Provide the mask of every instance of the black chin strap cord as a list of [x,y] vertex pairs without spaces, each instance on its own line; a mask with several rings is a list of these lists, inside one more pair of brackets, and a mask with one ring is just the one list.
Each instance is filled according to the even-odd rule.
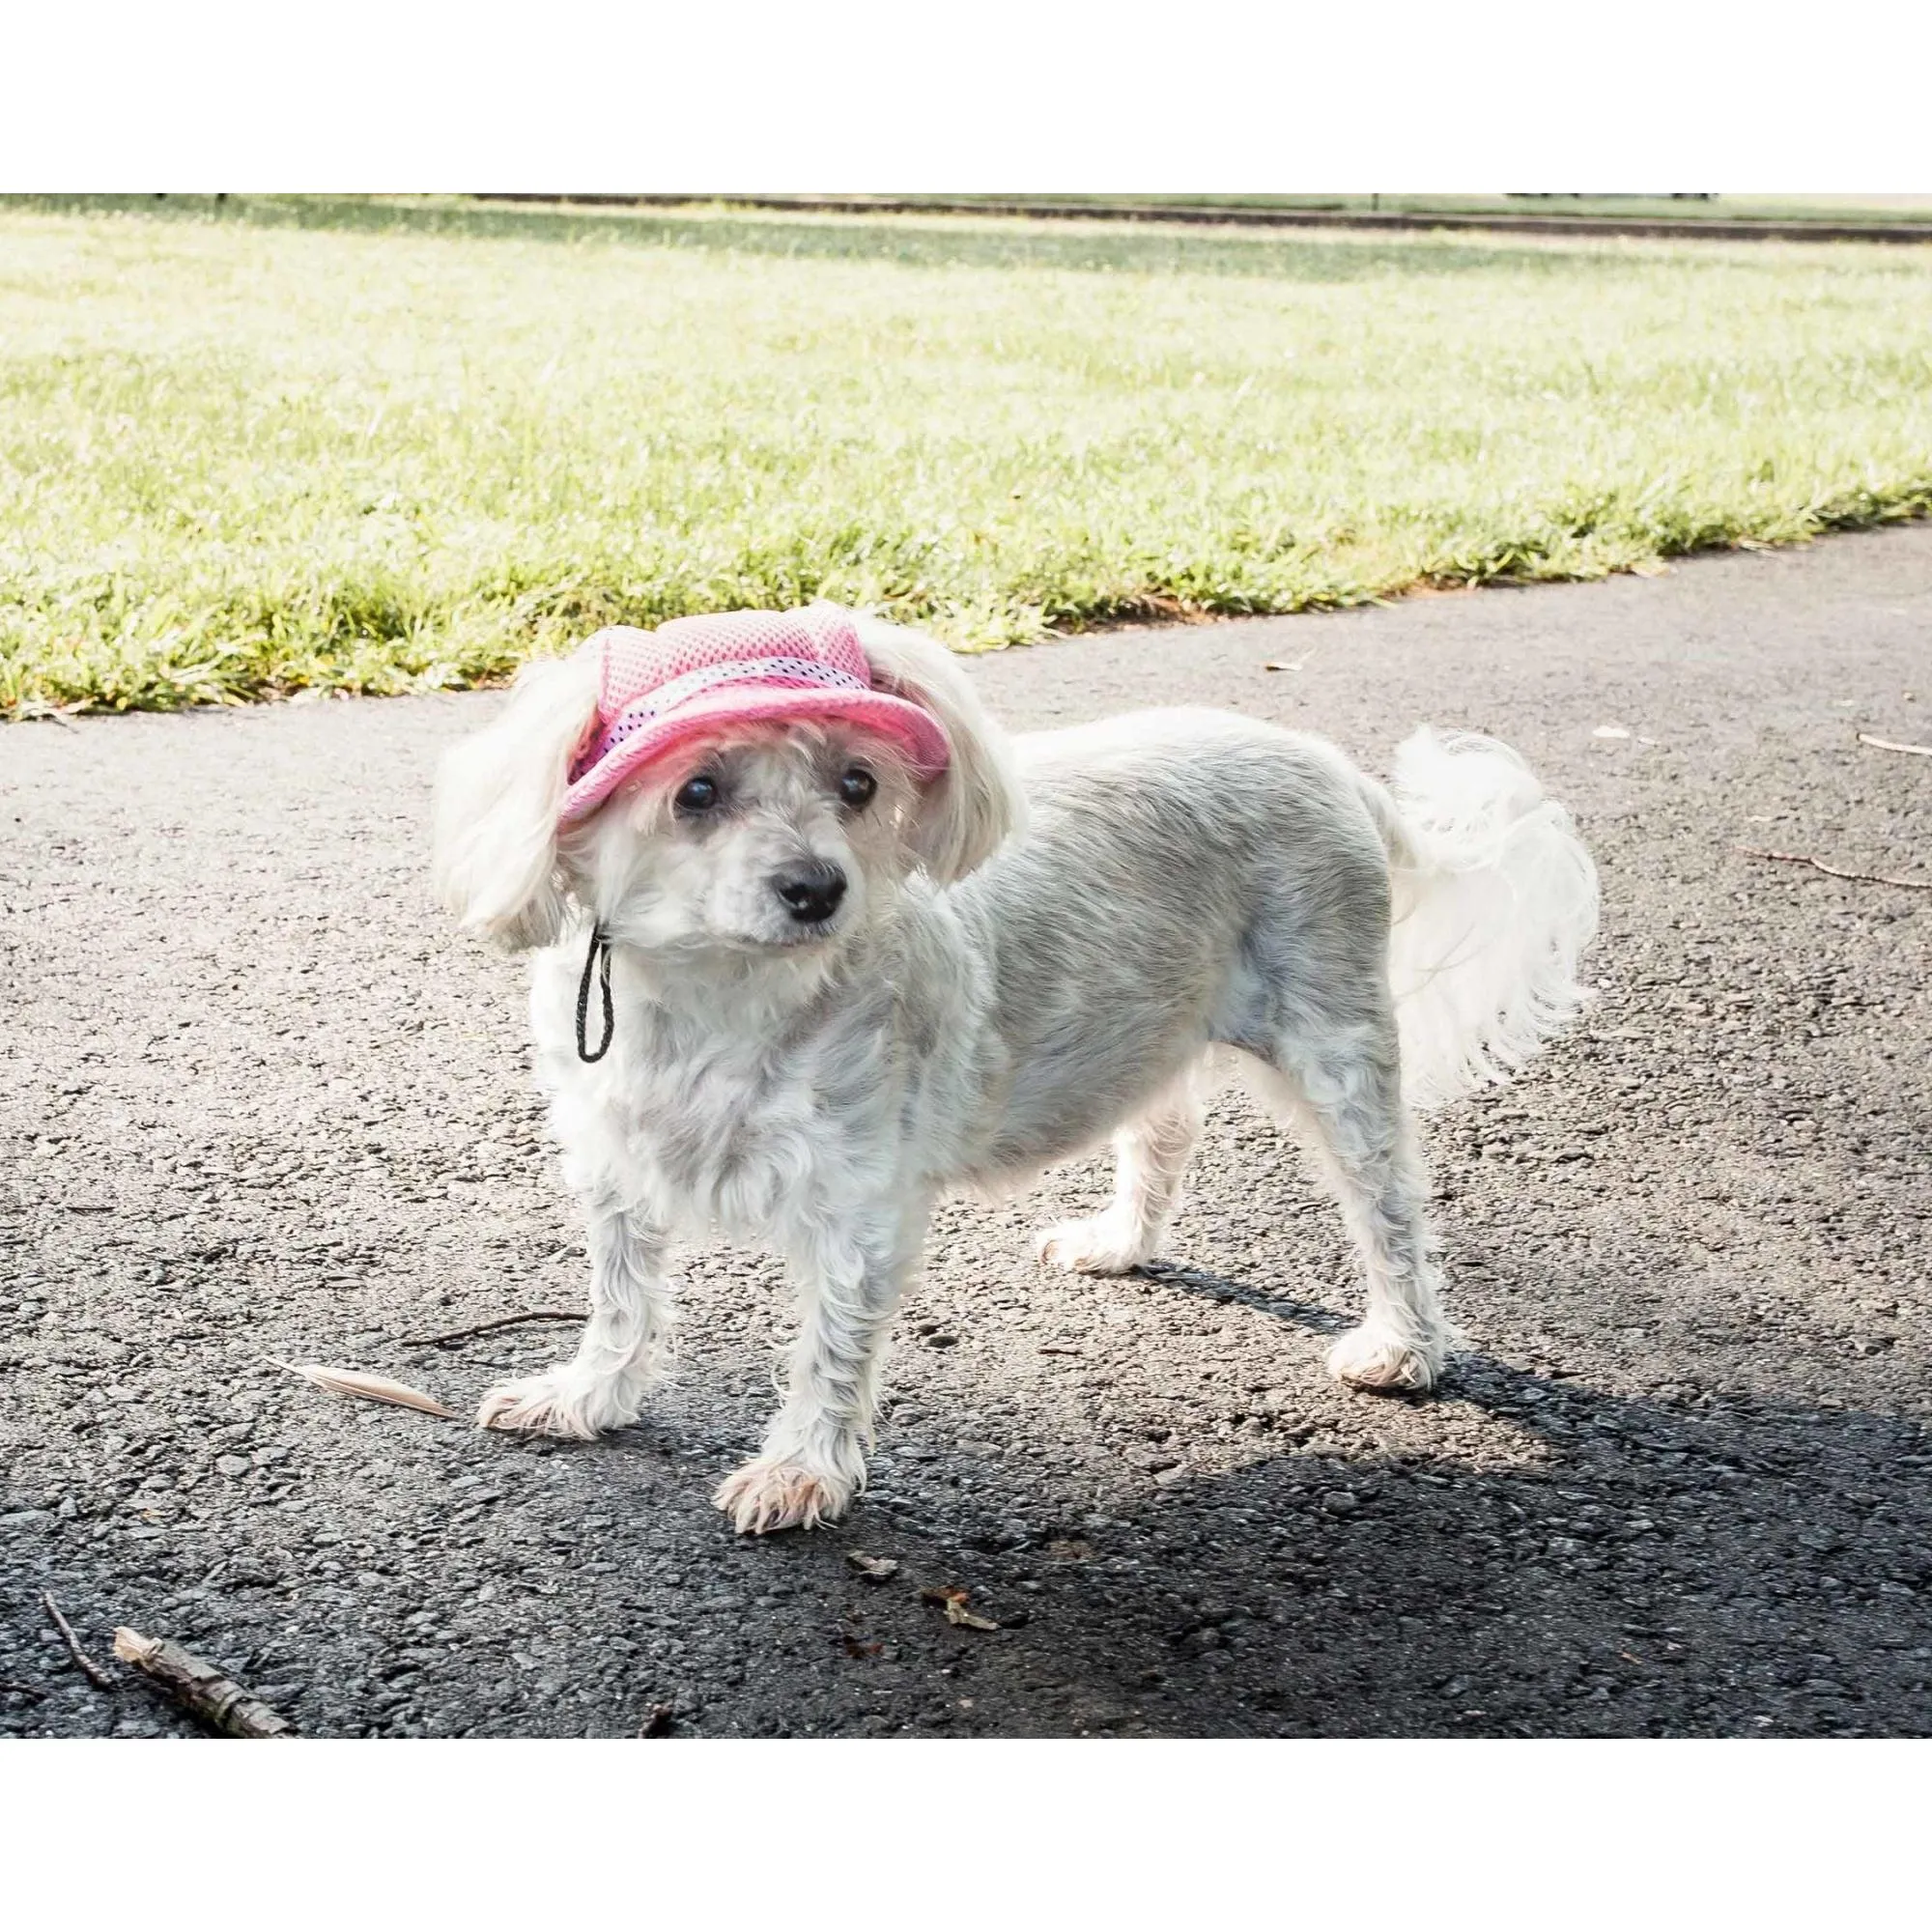
[[[600,1061],[610,1049],[614,1030],[614,1016],[611,989],[611,944],[602,926],[593,926],[579,988],[576,1011],[576,1040],[580,1059],[588,1064]],[[602,1002],[603,1028],[601,1040],[594,1052],[589,1049],[586,1032],[593,970],[597,973]]]

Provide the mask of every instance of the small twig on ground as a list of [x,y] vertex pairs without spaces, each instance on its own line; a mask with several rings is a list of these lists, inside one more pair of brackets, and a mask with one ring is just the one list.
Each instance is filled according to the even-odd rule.
[[27,1683],[11,1680],[0,1680],[0,1692],[22,1695],[36,1702],[43,1701],[48,1693],[43,1688]]
[[496,1331],[510,1326],[535,1321],[582,1322],[586,1318],[584,1311],[539,1310],[511,1315],[469,1326],[437,1334],[403,1337],[401,1346],[414,1348],[441,1345]]
[[43,1590],[43,1603],[75,1664],[95,1687],[103,1690],[113,1690],[117,1686],[117,1679],[89,1656],[81,1646],[74,1632],[50,1594]]
[[1889,740],[1861,732],[1857,734],[1859,742],[1879,749],[1924,756],[1932,756],[1932,747]]
[[1085,1353],[1080,1348],[1050,1344],[1038,1344],[1037,1353],[1077,1357]]
[[1884,884],[1908,890],[1932,891],[1932,881],[1914,880],[1837,867],[1809,855],[1774,850],[1738,846],[1738,850],[1745,855],[1766,860],[1805,866],[1831,876],[1847,880]]
[[191,1717],[221,1735],[242,1738],[279,1738],[293,1735],[293,1726],[282,1717],[214,1666],[198,1658],[171,1640],[150,1637],[123,1626],[115,1631],[115,1656],[139,1670]]

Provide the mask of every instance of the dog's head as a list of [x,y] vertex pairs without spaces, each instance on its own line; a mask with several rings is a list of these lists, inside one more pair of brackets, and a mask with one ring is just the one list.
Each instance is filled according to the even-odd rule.
[[923,770],[892,735],[839,715],[788,718],[717,716],[652,757],[582,816],[567,814],[574,771],[598,730],[606,675],[596,651],[526,667],[498,721],[446,753],[438,783],[434,867],[439,895],[466,926],[511,950],[555,942],[575,906],[602,926],[613,943],[669,955],[822,953],[891,905],[900,880],[918,868],[946,883],[974,871],[1020,823],[1025,809],[1006,745],[952,655],[933,640],[895,625],[853,619],[874,688],[918,705],[943,731],[948,753],[943,770]]

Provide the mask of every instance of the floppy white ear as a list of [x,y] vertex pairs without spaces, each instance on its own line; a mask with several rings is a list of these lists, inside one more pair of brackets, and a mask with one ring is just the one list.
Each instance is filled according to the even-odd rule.
[[879,688],[892,690],[925,708],[940,721],[952,747],[949,769],[926,788],[914,829],[914,844],[926,869],[943,883],[962,878],[982,865],[1009,836],[1024,830],[1028,810],[1008,738],[986,711],[955,655],[928,636],[879,618],[853,613],[856,630]]
[[491,725],[453,747],[442,758],[436,786],[432,872],[438,898],[468,928],[511,951],[548,945],[559,937],[568,906],[557,874],[557,818],[573,756],[596,720],[602,666],[596,651],[581,651],[571,658],[529,663],[517,675],[508,705]]

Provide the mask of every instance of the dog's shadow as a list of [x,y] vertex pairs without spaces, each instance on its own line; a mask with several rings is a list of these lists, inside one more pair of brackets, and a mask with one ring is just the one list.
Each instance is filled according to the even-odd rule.
[[[1922,1430],[1906,1417],[1748,1401],[1713,1404],[1620,1397],[1467,1355],[1457,1360],[1444,1393],[1516,1426],[1548,1452],[1544,1463],[1489,1468],[1446,1457],[1346,1458],[1289,1450],[1089,1515],[1016,1490],[1004,1466],[979,1470],[978,1523],[929,1524],[901,1510],[893,1523],[937,1571],[954,1528],[952,1568],[994,1582],[989,1605],[1037,1605],[1010,1642],[1030,1682],[1054,1681],[1061,1700],[1039,1729],[1226,1735],[1922,1733],[1932,1726],[1932,1558]],[[1034,1511],[1038,1534],[1016,1549],[985,1519],[1000,1507]],[[1010,1675],[982,1656],[979,1679]]]
[[[911,1384],[909,1408],[884,1425],[874,1487],[836,1529],[742,1542],[705,1522],[701,1488],[753,1442],[770,1398],[762,1362],[721,1401],[720,1359],[687,1380],[677,1401],[607,1443],[560,1450],[719,1536],[719,1563],[781,1593],[777,1606],[746,1610],[747,1656],[814,1622],[833,1634],[816,1659],[746,1679],[705,1724],[749,1733],[812,1729],[1207,1735],[1913,1733],[1932,1728],[1932,1493],[1925,1431],[1913,1417],[1697,1387],[1694,1361],[1670,1393],[1612,1393],[1555,1369],[1533,1372],[1478,1351],[1453,1356],[1437,1398],[1371,1396],[1308,1379],[1288,1412],[1250,1416],[1250,1433],[1227,1436],[1196,1400],[1244,1406],[1209,1366],[1196,1399],[1082,1379],[1070,1436],[1044,1438],[1038,1376],[979,1378],[966,1397]],[[1246,1310],[1324,1339],[1350,1325],[1333,1309],[1196,1264],[1156,1263],[1122,1284]],[[1609,1264],[1536,1288],[1546,1302],[1598,1307],[1612,1286]],[[919,1587],[962,1587],[998,1631],[951,1626]],[[846,1549],[898,1562],[891,1587],[856,1583]],[[1184,1437],[1163,1457],[1147,1447],[1169,1413]]]
[[1130,1275],[1166,1287],[1172,1287],[1219,1304],[1236,1304],[1320,1334],[1336,1336],[1353,1325],[1350,1321],[1324,1305],[1261,1290],[1208,1269],[1181,1264],[1151,1262],[1130,1270]]
[[[1921,1733],[1932,1726],[1932,1444],[1918,1418],[1698,1386],[1688,1363],[1680,1393],[1612,1394],[1557,1369],[1532,1372],[1476,1350],[1455,1355],[1435,1399],[1394,1397],[1406,1415],[1397,1449],[1310,1448],[1324,1425],[1295,1420],[1237,1467],[1151,1481],[1097,1510],[1043,1458],[976,1458],[970,1481],[911,1484],[861,1535],[929,1569],[978,1580],[992,1601],[1032,1609],[1026,1626],[956,1660],[990,1728],[1024,1728],[1182,1734],[1606,1734]],[[1351,1324],[1331,1309],[1194,1265],[1156,1263],[1135,1272],[1147,1282],[1329,1336]],[[1024,1440],[1030,1424],[1022,1390],[999,1422]],[[1011,1690],[1014,1681],[1057,1687],[1051,1709]],[[1607,1283],[1564,1283],[1584,1304]],[[1342,1404],[1379,1405],[1391,1397],[1337,1393]]]

